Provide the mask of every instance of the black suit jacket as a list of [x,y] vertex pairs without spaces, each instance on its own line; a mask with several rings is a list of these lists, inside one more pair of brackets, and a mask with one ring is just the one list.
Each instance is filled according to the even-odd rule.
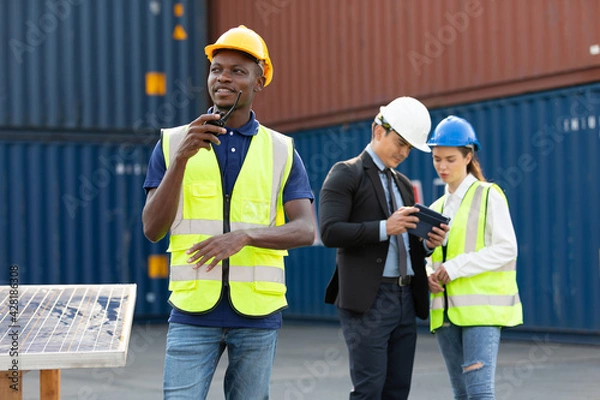
[[[372,306],[380,284],[389,247],[389,241],[379,242],[379,226],[381,220],[387,219],[390,215],[377,167],[368,153],[364,150],[358,157],[334,164],[326,178],[320,193],[319,216],[321,237],[325,246],[337,248],[336,269],[326,291],[325,302],[355,312],[364,313]],[[425,269],[425,251],[418,237],[410,235],[410,255],[415,275],[412,285],[412,290],[416,314],[420,319],[427,319],[429,311],[427,279]],[[406,206],[414,205],[414,194],[411,182],[407,177],[393,170],[394,177]]]

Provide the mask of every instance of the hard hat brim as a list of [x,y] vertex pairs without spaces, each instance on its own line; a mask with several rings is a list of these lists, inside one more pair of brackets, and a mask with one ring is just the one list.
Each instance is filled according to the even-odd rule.
[[222,50],[234,50],[243,53],[247,54],[251,57],[257,60],[260,60],[260,57],[256,54],[254,54],[246,49],[239,46],[230,45],[222,44],[214,43],[216,44],[207,45],[205,48],[205,54],[211,62],[215,51]]
[[430,147],[428,145],[424,144],[417,146],[413,145],[412,143],[410,144],[414,146],[413,147],[423,152],[427,153],[431,153],[432,151]]
[[395,132],[400,136],[414,148],[426,153],[431,153],[431,148],[426,144],[418,144],[414,143],[409,140],[399,132],[394,129],[394,133]]
[[470,147],[474,150],[477,151],[481,148],[478,142],[469,143],[467,144],[457,142],[455,143],[449,142],[447,143],[442,144],[434,143],[426,143],[431,147]]

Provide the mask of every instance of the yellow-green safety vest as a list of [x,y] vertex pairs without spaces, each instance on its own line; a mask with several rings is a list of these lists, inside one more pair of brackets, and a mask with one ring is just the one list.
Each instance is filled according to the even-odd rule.
[[[431,295],[430,310],[430,328],[432,332],[443,324],[446,308],[449,320],[454,324],[460,326],[500,326],[509,327],[523,323],[522,308],[516,280],[516,258],[499,269],[482,273],[468,278],[462,277],[454,280],[445,285],[445,291]],[[485,230],[489,190],[493,188],[504,196],[502,190],[496,185],[476,180],[466,193],[454,218],[448,236],[446,252],[446,260],[450,260],[461,254],[479,251],[485,246]],[[434,270],[444,263],[443,250],[440,245],[434,251],[431,257]],[[439,212],[443,212],[444,195],[430,207]]]
[[[204,313],[214,309],[221,296],[223,281],[222,262],[208,273],[204,267],[194,269],[187,261],[190,256],[185,252],[195,244],[215,235],[224,233],[225,206],[221,172],[215,152],[202,149],[188,160],[183,178],[178,210],[170,229],[170,276],[169,289],[171,293],[169,301],[174,308],[190,313]],[[285,219],[282,196],[284,186],[289,176],[293,161],[293,139],[260,125],[257,135],[253,137],[230,198],[229,221],[230,231],[284,225]],[[287,307],[284,262],[287,251],[246,246],[229,258],[228,280],[231,304],[238,313],[248,316],[265,316]],[[188,125],[162,130],[162,148],[167,168],[187,130]]]

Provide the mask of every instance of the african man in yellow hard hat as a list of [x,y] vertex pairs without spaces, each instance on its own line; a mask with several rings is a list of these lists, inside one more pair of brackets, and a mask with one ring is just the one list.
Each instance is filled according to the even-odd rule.
[[164,399],[205,399],[220,356],[227,349],[229,362],[224,381],[225,398],[230,399],[266,399],[269,395],[269,383],[275,351],[278,330],[282,323],[281,310],[287,307],[284,262],[287,249],[309,245],[313,242],[315,229],[311,203],[314,199],[303,163],[290,138],[259,124],[252,109],[254,99],[273,79],[273,67],[266,44],[256,32],[241,25],[222,34],[215,43],[204,48],[211,66],[206,85],[214,106],[188,125],[162,130],[162,135],[151,157],[144,186],[148,194],[142,217],[145,236],[155,243],[170,232],[170,302],[172,309],[169,320],[164,371]]

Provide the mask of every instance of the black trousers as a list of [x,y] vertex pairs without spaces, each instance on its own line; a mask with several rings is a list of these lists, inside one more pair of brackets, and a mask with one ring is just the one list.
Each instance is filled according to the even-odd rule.
[[377,400],[399,400],[408,398],[411,382],[416,342],[416,319],[410,286],[404,287],[383,283],[379,290],[373,306],[364,314],[357,313],[338,308],[338,313],[349,354],[350,372],[353,388],[350,394],[350,400]]

